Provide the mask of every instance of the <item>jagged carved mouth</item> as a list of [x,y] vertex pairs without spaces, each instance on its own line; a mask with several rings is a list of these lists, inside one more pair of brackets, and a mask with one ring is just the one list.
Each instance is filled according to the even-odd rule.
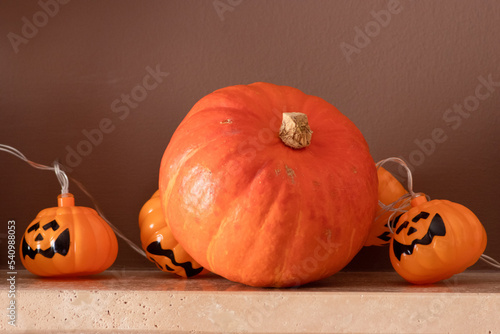
[[[173,265],[181,267],[185,270],[187,277],[191,277],[196,275],[202,272],[204,268],[202,267],[194,269],[191,262],[178,263],[175,258],[173,250],[167,249],[163,249],[159,241],[154,241],[147,246],[147,252],[152,253],[150,254],[161,256],[165,256],[170,259]],[[175,271],[167,265],[166,265],[165,266],[166,271]],[[161,267],[161,265],[157,262],[152,259],[157,265]]]
[[[444,222],[441,216],[437,212],[432,219],[426,234],[420,239],[414,239],[410,245],[402,244],[395,239],[393,241],[393,253],[400,262],[402,254],[412,255],[414,249],[417,244],[425,245],[429,245],[433,240],[435,236],[443,236],[446,234],[446,230]],[[426,219],[430,214],[426,212],[422,212],[413,218],[411,222],[416,222],[421,219]],[[409,221],[404,221],[395,232],[398,234],[405,228],[409,225]],[[417,230],[413,227],[410,227],[408,234],[409,235],[415,232]]]

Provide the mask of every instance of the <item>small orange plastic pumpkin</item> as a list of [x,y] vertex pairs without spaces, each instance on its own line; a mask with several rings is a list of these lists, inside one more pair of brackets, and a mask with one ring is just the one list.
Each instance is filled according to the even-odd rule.
[[145,203],[140,212],[139,217],[139,225],[141,233],[141,241],[142,247],[146,253],[149,260],[156,264],[159,269],[166,272],[171,272],[186,278],[192,277],[209,272],[191,258],[191,257],[175,239],[172,234],[165,220],[160,201],[159,191],[156,191],[150,199]]
[[[408,193],[406,190],[396,178],[392,174],[382,167],[378,167],[377,171],[378,181],[378,195],[379,201],[386,205],[388,205],[398,200],[404,195]],[[388,220],[392,213],[392,211],[384,210],[379,204],[375,220],[372,225],[368,238],[364,246],[380,246],[389,244],[391,237],[391,233],[388,227]],[[394,208],[399,208],[401,204],[396,204]],[[410,205],[406,205],[401,208],[407,209]]]
[[96,274],[105,270],[113,264],[116,258],[118,250],[118,245],[116,237],[109,225],[92,208],[75,206],[73,194],[67,194],[58,196],[58,206],[42,210],[30,224],[22,237],[20,250],[21,260],[25,268],[36,275],[49,277],[62,276],[80,276]]
[[476,216],[467,208],[459,204],[445,200],[435,200],[429,201],[423,196],[417,196],[411,202],[411,210],[397,217],[391,225],[394,233],[390,246],[390,258],[393,266],[400,276],[412,283],[419,284],[433,283],[450,277],[465,270],[476,262],[485,250],[487,237],[484,228]]

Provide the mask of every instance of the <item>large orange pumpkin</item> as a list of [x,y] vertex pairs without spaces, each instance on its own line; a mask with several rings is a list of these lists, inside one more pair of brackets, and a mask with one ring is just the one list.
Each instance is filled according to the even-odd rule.
[[102,272],[112,265],[117,256],[118,246],[116,236],[111,228],[98,214],[95,210],[87,207],[75,206],[73,194],[67,194],[58,196],[58,207],[47,208],[39,212],[36,218],[29,225],[22,238],[20,249],[21,260],[25,268],[36,275],[52,277],[61,276],[80,276],[96,274]]
[[174,236],[190,255],[205,268],[231,280],[254,286],[283,287],[303,284],[330,276],[344,267],[362,247],[366,239],[377,208],[377,178],[375,165],[363,136],[353,123],[333,106],[319,97],[307,95],[294,88],[266,83],[256,83],[249,85],[237,85],[218,90],[201,99],[191,110],[176,130],[163,156],[160,172],[160,195],[167,222]]

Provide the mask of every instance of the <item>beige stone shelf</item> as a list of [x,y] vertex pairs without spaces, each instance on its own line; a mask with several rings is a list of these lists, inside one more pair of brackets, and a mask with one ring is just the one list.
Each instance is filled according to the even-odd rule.
[[406,283],[394,272],[341,272],[327,279],[298,288],[288,289],[258,289],[231,282],[215,275],[186,280],[158,271],[110,271],[91,277],[70,280],[42,279],[23,271],[16,274],[16,327],[9,326],[5,309],[9,302],[7,281],[2,278],[0,299],[3,311],[0,321],[0,330],[27,332],[73,332],[94,333],[130,332],[145,333],[150,332],[255,333],[498,333],[500,329],[500,273],[469,271],[434,285],[416,286]]

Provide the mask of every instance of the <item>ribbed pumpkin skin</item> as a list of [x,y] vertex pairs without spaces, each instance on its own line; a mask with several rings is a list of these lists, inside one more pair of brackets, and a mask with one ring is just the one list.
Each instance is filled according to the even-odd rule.
[[[76,206],[66,206],[48,208],[41,211],[28,227],[21,241],[20,252],[21,261],[26,269],[37,275],[51,277],[82,276],[100,273],[110,267],[115,261],[118,250],[118,245],[116,237],[109,225],[92,208]],[[32,260],[26,253],[26,247],[22,247],[25,243],[32,249],[40,248],[44,250],[50,248],[61,233],[67,229],[69,233],[69,249],[66,255],[55,253],[51,259],[37,253]],[[56,231],[42,228],[48,223],[55,220],[59,226]],[[40,240],[39,234],[43,236],[43,240]],[[37,223],[40,228],[34,229]]]
[[159,191],[156,191],[153,195],[143,206],[139,214],[139,223],[142,247],[150,261],[154,263],[162,271],[174,273],[179,276],[186,278],[197,276],[208,272],[192,259],[192,258],[174,238],[170,229],[166,223],[160,200]]
[[[231,280],[253,286],[272,287],[296,286],[327,277],[342,269],[362,247],[367,237],[377,206],[377,182],[376,169],[365,140],[356,126],[333,106],[320,98],[307,95],[294,88],[263,83],[223,88],[203,98],[191,109],[174,134],[163,156],[160,172],[160,194],[167,221],[175,237],[191,256],[207,269]],[[306,114],[313,134],[310,146],[296,150],[285,145],[278,136],[283,112],[298,112]]]
[[[484,228],[472,211],[462,205],[446,200],[433,200],[411,208],[398,219],[396,225],[393,229],[395,233],[390,245],[390,257],[392,265],[399,275],[408,281],[415,284],[426,284],[440,281],[462,272],[477,261],[486,248],[487,238]],[[415,244],[411,254],[402,254],[399,260],[396,256],[394,248],[395,242],[405,245],[411,245],[414,240],[423,238],[428,232],[431,219],[437,214],[440,216],[445,228],[445,234],[440,236],[433,236],[431,244]],[[417,219],[422,212],[429,214],[427,219]],[[408,232],[410,228],[416,229],[413,233]],[[402,224],[408,225],[401,229]]]

